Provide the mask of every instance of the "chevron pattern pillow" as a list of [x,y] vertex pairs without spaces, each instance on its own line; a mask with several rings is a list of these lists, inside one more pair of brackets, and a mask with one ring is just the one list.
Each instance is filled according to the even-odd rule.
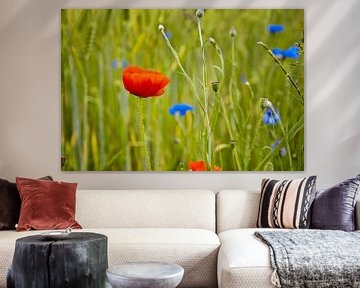
[[316,189],[316,176],[304,177],[306,178],[278,181],[280,180],[263,179],[261,186],[261,194],[257,222],[257,227],[268,228],[286,228],[290,229],[301,228],[309,228],[310,222],[310,207],[314,198]]

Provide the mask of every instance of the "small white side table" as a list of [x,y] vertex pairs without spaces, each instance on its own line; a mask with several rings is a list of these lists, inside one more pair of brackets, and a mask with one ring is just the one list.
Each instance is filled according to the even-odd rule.
[[106,272],[108,280],[114,288],[176,288],[180,283],[184,274],[184,269],[180,266],[175,264],[158,262],[135,262],[129,263],[119,264],[109,267]]

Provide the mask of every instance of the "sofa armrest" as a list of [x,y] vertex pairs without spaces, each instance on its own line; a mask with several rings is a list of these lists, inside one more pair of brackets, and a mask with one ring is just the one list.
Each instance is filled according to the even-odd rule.
[[356,222],[355,224],[356,230],[360,230],[360,199],[358,199],[356,203],[355,212],[355,222]]

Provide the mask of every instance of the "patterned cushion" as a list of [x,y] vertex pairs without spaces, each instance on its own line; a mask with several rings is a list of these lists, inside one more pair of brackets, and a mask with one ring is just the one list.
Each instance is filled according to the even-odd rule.
[[309,219],[310,207],[315,195],[315,190],[316,176],[311,176],[302,179],[286,180],[282,181],[267,179],[263,179],[261,187],[261,195],[257,223],[257,227],[270,228],[308,228],[310,223]]

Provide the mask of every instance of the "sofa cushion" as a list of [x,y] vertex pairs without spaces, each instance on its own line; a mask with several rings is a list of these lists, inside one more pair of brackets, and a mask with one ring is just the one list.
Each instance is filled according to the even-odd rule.
[[192,228],[207,229],[215,232],[215,196],[214,192],[207,190],[77,190],[77,197],[76,218],[84,228]]
[[306,228],[310,227],[310,207],[315,195],[316,176],[305,177],[305,178],[281,181],[269,179],[263,179],[261,186],[261,196],[258,216],[257,227],[272,228]]
[[55,229],[78,228],[82,228],[75,219],[75,196],[77,183],[69,183],[45,180],[39,180],[17,177],[16,182],[22,203],[20,213],[17,229],[18,231],[36,229],[34,230],[47,229]]
[[218,259],[218,265],[217,269],[218,273],[218,284],[220,288],[235,288],[246,287],[250,288],[254,287],[271,288],[275,287],[271,283],[272,270],[270,266],[270,259],[269,248],[262,242],[254,236],[254,231],[270,230],[272,229],[256,228],[250,229],[238,229],[225,231],[220,233],[219,236],[221,243]]
[[355,228],[355,207],[357,194],[359,193],[360,179],[360,173],[358,176],[346,180],[327,189],[317,191],[312,207],[311,227],[315,229],[341,230],[348,231],[353,231]]
[[[93,232],[103,234],[108,237],[108,255],[109,265],[113,265],[117,263],[141,261],[159,261],[175,263],[183,267],[185,270],[184,278],[179,287],[216,287],[216,268],[218,251],[220,244],[219,239],[215,233],[211,231],[202,229],[147,228],[139,229],[92,229],[72,230],[82,232]],[[43,233],[45,231],[36,231],[35,230],[22,232],[6,231],[0,231],[0,274],[0,287],[6,287],[5,283],[7,270],[11,263],[17,238]]]
[[[18,189],[15,183],[10,182],[4,179],[0,179],[0,230],[15,230],[16,228],[15,226],[18,222],[20,211],[21,201]],[[52,176],[46,176],[39,179],[48,180],[52,180]]]
[[20,197],[15,183],[12,183],[4,179],[0,179],[0,230],[10,230],[15,229],[15,226],[18,221],[20,211],[21,203]]
[[216,194],[217,218],[217,233],[223,232],[223,231],[241,228],[255,228],[256,226],[257,215],[258,211],[260,195],[259,191],[239,190],[222,190]]

